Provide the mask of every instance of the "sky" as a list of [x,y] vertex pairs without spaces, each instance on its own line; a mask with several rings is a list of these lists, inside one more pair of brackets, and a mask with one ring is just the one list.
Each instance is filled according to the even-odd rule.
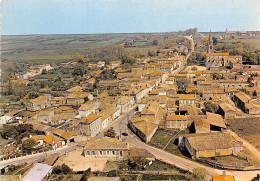
[[6,35],[37,34],[83,34],[106,33],[124,33],[147,32],[169,32],[188,29],[189,28],[198,28],[198,31],[215,31],[236,30],[244,31],[248,30],[255,31],[260,31],[260,0],[1,0],[1,10],[2,14],[1,29],[1,34]]

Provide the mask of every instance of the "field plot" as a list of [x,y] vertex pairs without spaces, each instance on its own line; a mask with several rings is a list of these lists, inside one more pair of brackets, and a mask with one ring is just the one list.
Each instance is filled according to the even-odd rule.
[[239,136],[244,138],[250,142],[253,145],[260,150],[260,117],[255,117],[257,118],[242,118],[228,121],[233,131],[237,133]]

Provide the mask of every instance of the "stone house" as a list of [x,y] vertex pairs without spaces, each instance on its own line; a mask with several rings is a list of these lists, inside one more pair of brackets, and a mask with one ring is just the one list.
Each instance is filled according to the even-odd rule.
[[195,133],[209,133],[210,131],[210,125],[206,120],[200,119],[196,119],[198,120],[194,120],[194,123]]
[[53,122],[52,121],[53,116],[54,118],[54,111],[40,111],[38,115],[37,114],[37,119],[41,122],[45,123],[45,124]]
[[227,103],[223,103],[219,104],[219,113],[226,119],[230,119],[235,118],[236,114],[236,109],[231,105]]
[[86,88],[95,84],[95,78],[91,77],[93,78],[88,79],[84,81],[81,81],[80,84],[82,87],[82,88],[86,89]]
[[120,108],[121,112],[124,113],[128,112],[133,106],[134,104],[134,97],[130,96],[122,96],[117,100],[116,107]]
[[166,118],[166,127],[167,129],[172,128],[176,128],[182,130],[187,128],[187,117],[183,115],[168,115]]
[[48,145],[52,147],[54,149],[60,148],[64,146],[65,145],[65,141],[62,139],[56,136],[48,135],[47,134],[44,138],[44,142]]
[[34,136],[31,135],[28,137],[36,141],[37,142],[37,146],[42,146],[44,143],[44,139],[45,135],[32,135]]
[[88,100],[93,100],[93,95],[91,93],[87,92],[74,92],[70,94],[66,97],[66,103],[69,105],[78,105],[82,104]]
[[244,112],[247,112],[246,105],[248,104],[252,104],[253,102],[253,101],[247,94],[240,92],[238,93],[236,93],[233,98],[234,102],[236,103],[237,107],[241,108]]
[[92,138],[88,141],[87,141],[85,147],[84,145],[83,153],[84,157],[95,158],[106,158],[116,160],[120,160],[128,157],[129,145],[129,143],[122,141],[116,138]]
[[94,114],[95,112],[95,102],[91,101],[89,101],[87,102],[83,104],[82,104],[78,110],[80,116],[82,117],[86,117],[90,115],[90,114]]
[[50,98],[45,96],[40,96],[34,99],[31,99],[26,102],[26,109],[34,111],[39,110],[46,108],[50,106]]
[[179,96],[179,106],[186,106],[184,105],[189,106],[196,106],[196,95],[194,94],[182,94],[180,95]]
[[89,116],[85,118],[81,118],[80,125],[79,123],[80,129],[81,134],[88,136],[94,137],[95,136],[100,132],[102,128],[102,124],[101,117],[100,115],[96,115],[93,114],[89,115]]
[[158,124],[159,125],[156,119],[148,116],[144,116],[140,117],[135,117],[130,120],[129,121],[129,126],[132,131],[146,143],[150,142],[150,141],[152,137],[155,133],[158,128]]
[[237,140],[229,134],[227,133],[219,132],[217,133],[208,133],[192,134],[188,134],[180,136],[179,137],[179,148],[182,149],[186,149],[189,153],[192,159],[197,159],[205,157],[215,157],[216,155],[223,156],[231,155],[241,151],[243,148],[243,143]]
[[50,99],[50,102],[51,106],[56,106],[65,105],[66,103],[66,98],[64,97],[54,97]]

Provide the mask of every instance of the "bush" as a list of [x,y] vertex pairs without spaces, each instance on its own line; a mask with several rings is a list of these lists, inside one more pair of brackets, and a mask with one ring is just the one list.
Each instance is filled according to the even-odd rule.
[[30,151],[33,147],[37,145],[37,142],[33,139],[30,138],[26,140],[22,143],[23,150],[24,149],[28,151]]
[[62,165],[55,166],[53,169],[53,173],[56,174],[65,174],[66,175],[72,173],[73,171],[69,166],[63,163]]

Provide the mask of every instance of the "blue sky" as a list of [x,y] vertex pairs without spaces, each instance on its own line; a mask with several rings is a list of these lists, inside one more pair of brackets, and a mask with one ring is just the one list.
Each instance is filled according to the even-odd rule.
[[229,30],[260,30],[260,0],[3,0],[2,5],[2,34],[78,34],[101,33],[121,33],[144,32],[163,32],[183,30],[196,27],[201,31],[225,31],[226,27]]

